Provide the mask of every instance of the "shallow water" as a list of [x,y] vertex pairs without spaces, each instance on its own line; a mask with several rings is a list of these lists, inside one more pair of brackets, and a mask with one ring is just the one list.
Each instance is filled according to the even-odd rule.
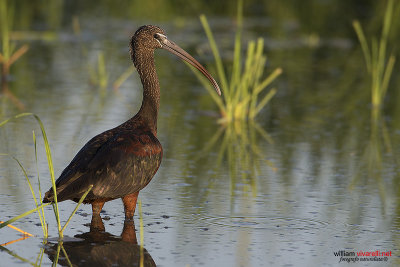
[[[344,250],[348,252],[371,251],[392,252],[385,262],[351,263],[366,266],[395,266],[400,263],[399,234],[400,218],[399,211],[398,166],[400,130],[395,106],[389,98],[385,115],[374,123],[370,123],[370,108],[368,102],[368,83],[352,79],[359,77],[362,58],[354,55],[355,40],[347,36],[322,36],[319,42],[308,42],[308,37],[277,37],[269,26],[277,18],[249,20],[246,38],[259,35],[269,38],[267,44],[270,65],[283,67],[284,73],[275,85],[280,90],[257,120],[257,124],[239,123],[225,129],[216,123],[217,112],[209,96],[185,65],[164,51],[156,51],[156,62],[162,91],[158,130],[164,153],[162,165],[153,180],[140,194],[143,212],[145,260],[150,267],[153,262],[160,266],[333,266],[344,263],[333,253]],[[126,25],[126,21],[107,17],[82,19],[83,36],[79,39],[68,27],[59,29],[57,39],[52,41],[32,41],[30,50],[10,78],[10,87],[25,105],[25,111],[37,113],[43,121],[51,147],[55,172],[57,177],[80,148],[93,136],[126,120],[139,109],[141,98],[141,85],[136,74],[129,78],[118,91],[113,91],[110,85],[104,90],[89,85],[88,63],[94,65],[99,51],[104,52],[111,82],[130,66],[127,41],[134,29]],[[137,263],[140,247],[120,238],[124,225],[123,207],[120,199],[106,203],[102,215],[107,233],[96,235],[88,233],[91,215],[90,206],[81,206],[65,231],[64,247],[70,260],[75,264],[91,265],[101,255],[122,265]],[[0,153],[9,153],[22,162],[36,189],[38,184],[32,136],[33,129],[38,137],[39,158],[38,163],[42,189],[50,188],[50,182],[40,130],[33,118],[23,118],[9,123],[0,129]],[[41,266],[51,266],[57,246],[57,228],[51,207],[46,207],[46,219],[49,225],[50,244],[44,247],[39,219],[35,213],[13,224],[36,236],[0,248],[2,260],[0,266],[23,265],[36,262],[44,248]],[[33,208],[34,204],[26,181],[17,164],[10,158],[2,157],[0,161],[0,219],[6,220]],[[186,20],[192,31],[166,23],[170,38],[186,49],[215,73],[205,38],[196,20]],[[233,34],[230,19],[210,20],[216,29],[215,36],[225,36]],[[1,120],[20,112],[10,101],[3,100]],[[18,232],[5,228],[0,230],[0,244],[20,238]],[[68,201],[60,203],[61,221],[66,221],[75,204]],[[140,244],[138,208],[135,217],[136,237]],[[282,32],[294,31],[296,23],[284,24]],[[389,147],[382,134],[383,127],[387,128],[391,143]],[[65,265],[67,260],[61,256],[58,264]],[[398,96],[396,92],[389,93],[392,99]],[[393,81],[398,81],[398,74],[394,73]],[[211,142],[217,134],[217,142]]]

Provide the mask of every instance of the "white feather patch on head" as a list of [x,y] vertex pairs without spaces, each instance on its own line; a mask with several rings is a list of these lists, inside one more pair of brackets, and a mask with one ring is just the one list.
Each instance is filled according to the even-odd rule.
[[[163,38],[163,40],[166,40],[167,38],[164,34],[158,33],[155,34]],[[159,43],[162,47],[162,43],[157,39],[156,39]]]

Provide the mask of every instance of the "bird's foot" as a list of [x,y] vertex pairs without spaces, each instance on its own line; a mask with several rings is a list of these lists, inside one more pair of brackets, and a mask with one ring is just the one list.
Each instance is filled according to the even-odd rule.
[[102,219],[99,214],[93,214],[90,227],[90,231],[99,231],[103,232],[105,231],[105,227],[103,222]]
[[135,229],[135,225],[133,219],[129,220],[125,220],[123,230],[121,236],[123,241],[125,241],[133,244],[137,244],[137,241]]

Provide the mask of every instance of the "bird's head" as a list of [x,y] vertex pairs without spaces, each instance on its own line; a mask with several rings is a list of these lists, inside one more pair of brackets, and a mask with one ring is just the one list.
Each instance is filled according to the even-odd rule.
[[209,79],[218,94],[221,95],[220,89],[217,83],[214,79],[202,65],[190,55],[185,51],[173,42],[167,38],[164,31],[160,28],[156,26],[150,25],[146,25],[140,27],[131,38],[130,47],[130,51],[131,57],[136,67],[138,52],[141,51],[141,53],[153,53],[154,49],[161,48],[166,50],[177,56],[183,60],[187,62],[196,68],[208,79]]
[[146,25],[140,27],[131,38],[130,46],[131,54],[134,55],[134,51],[140,48],[143,49],[148,49],[153,50],[157,48],[162,48],[161,44],[160,43],[156,38],[156,36],[161,35],[165,36],[165,35],[164,31],[160,28],[156,26],[150,25]]

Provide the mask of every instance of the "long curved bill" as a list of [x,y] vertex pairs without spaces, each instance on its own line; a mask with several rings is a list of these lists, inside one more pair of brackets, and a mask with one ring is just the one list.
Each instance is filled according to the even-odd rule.
[[215,89],[218,95],[222,95],[219,87],[216,81],[203,66],[195,59],[189,54],[173,42],[169,40],[168,40],[166,36],[161,34],[156,34],[156,38],[160,43],[163,49],[165,49],[174,54],[183,60],[187,62],[199,70],[211,83]]

